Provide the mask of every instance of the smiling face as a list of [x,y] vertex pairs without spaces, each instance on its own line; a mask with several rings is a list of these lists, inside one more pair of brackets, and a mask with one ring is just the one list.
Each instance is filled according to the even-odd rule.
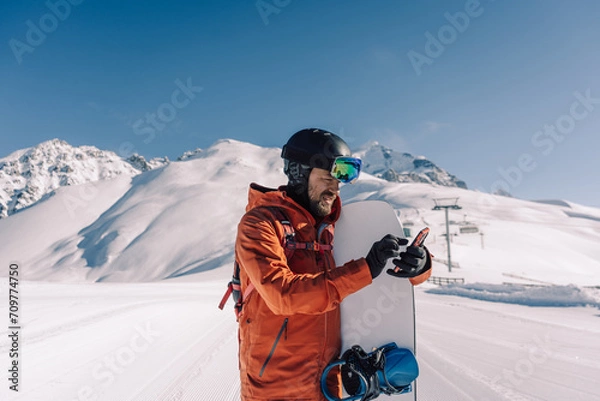
[[328,170],[313,168],[309,176],[308,183],[308,193],[310,204],[310,210],[313,215],[323,217],[328,215],[331,213],[333,204],[339,193],[339,181],[332,177]]

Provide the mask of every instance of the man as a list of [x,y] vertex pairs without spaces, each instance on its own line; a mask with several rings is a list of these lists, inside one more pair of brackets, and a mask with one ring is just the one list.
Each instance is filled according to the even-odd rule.
[[[408,242],[390,234],[374,244],[366,257],[350,261],[341,266],[335,266],[331,246],[333,242],[334,224],[340,215],[341,205],[339,194],[339,182],[350,183],[357,179],[361,165],[360,159],[353,158],[347,144],[338,136],[320,129],[305,129],[294,134],[283,148],[284,171],[288,178],[288,185],[275,190],[262,187],[254,183],[250,185],[248,207],[239,225],[235,249],[236,260],[240,267],[241,292],[244,296],[239,321],[239,360],[242,400],[286,400],[321,401],[325,399],[320,390],[319,380],[324,368],[340,355],[340,304],[344,298],[368,285],[380,274],[389,258],[401,256],[394,261],[403,269],[406,278],[430,274],[431,258],[425,248],[409,247],[406,252],[399,253],[400,246]],[[328,379],[329,388],[341,395],[339,376]],[[286,237],[295,244],[292,255],[286,248]]]

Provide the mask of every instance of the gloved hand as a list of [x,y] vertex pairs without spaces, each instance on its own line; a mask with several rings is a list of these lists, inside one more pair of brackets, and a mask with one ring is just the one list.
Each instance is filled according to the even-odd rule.
[[396,267],[395,269],[388,269],[387,273],[396,277],[407,278],[417,277],[431,268],[431,257],[426,247],[408,246],[405,252],[400,253],[400,258],[392,260]]
[[389,258],[398,257],[400,253],[400,246],[406,245],[409,241],[391,234],[387,234],[382,240],[375,242],[366,257],[366,260],[370,270],[373,279],[377,277],[380,274]]

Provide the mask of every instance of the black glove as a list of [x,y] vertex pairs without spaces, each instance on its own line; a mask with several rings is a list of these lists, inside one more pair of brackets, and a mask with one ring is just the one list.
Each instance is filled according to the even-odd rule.
[[408,246],[405,252],[400,253],[400,258],[392,260],[397,267],[394,269],[388,269],[387,273],[396,277],[409,278],[418,276],[425,272],[431,268],[431,257],[427,249],[423,246],[418,247],[416,246]]
[[398,257],[400,253],[400,246],[407,245],[408,240],[396,236],[388,233],[383,239],[374,243],[366,258],[367,263],[368,265],[373,279],[377,277],[382,271],[386,263],[389,258]]

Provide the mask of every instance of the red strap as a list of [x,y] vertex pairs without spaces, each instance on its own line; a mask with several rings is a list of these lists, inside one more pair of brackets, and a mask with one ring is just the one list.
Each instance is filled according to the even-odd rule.
[[323,244],[316,242],[297,242],[291,241],[286,244],[286,247],[293,249],[293,250],[298,249],[304,249],[311,250],[316,252],[320,252],[334,249],[331,244]]
[[286,220],[280,220],[281,223],[284,230],[284,235],[282,241],[282,245],[284,248],[285,255],[288,260],[293,256],[295,248],[290,247],[290,243],[294,243],[293,239],[295,235],[295,232],[290,222]]
[[219,308],[219,309],[223,310],[225,304],[229,298],[233,291],[233,284],[230,282],[229,282],[227,290],[218,306]]
[[236,304],[234,309],[236,317],[236,321],[239,321],[239,319],[241,312],[243,304],[248,297],[255,288],[253,284],[251,282],[246,289],[246,290],[241,298],[240,298]]
[[242,300],[245,301],[255,288],[253,284],[251,282],[246,289],[243,295]]

